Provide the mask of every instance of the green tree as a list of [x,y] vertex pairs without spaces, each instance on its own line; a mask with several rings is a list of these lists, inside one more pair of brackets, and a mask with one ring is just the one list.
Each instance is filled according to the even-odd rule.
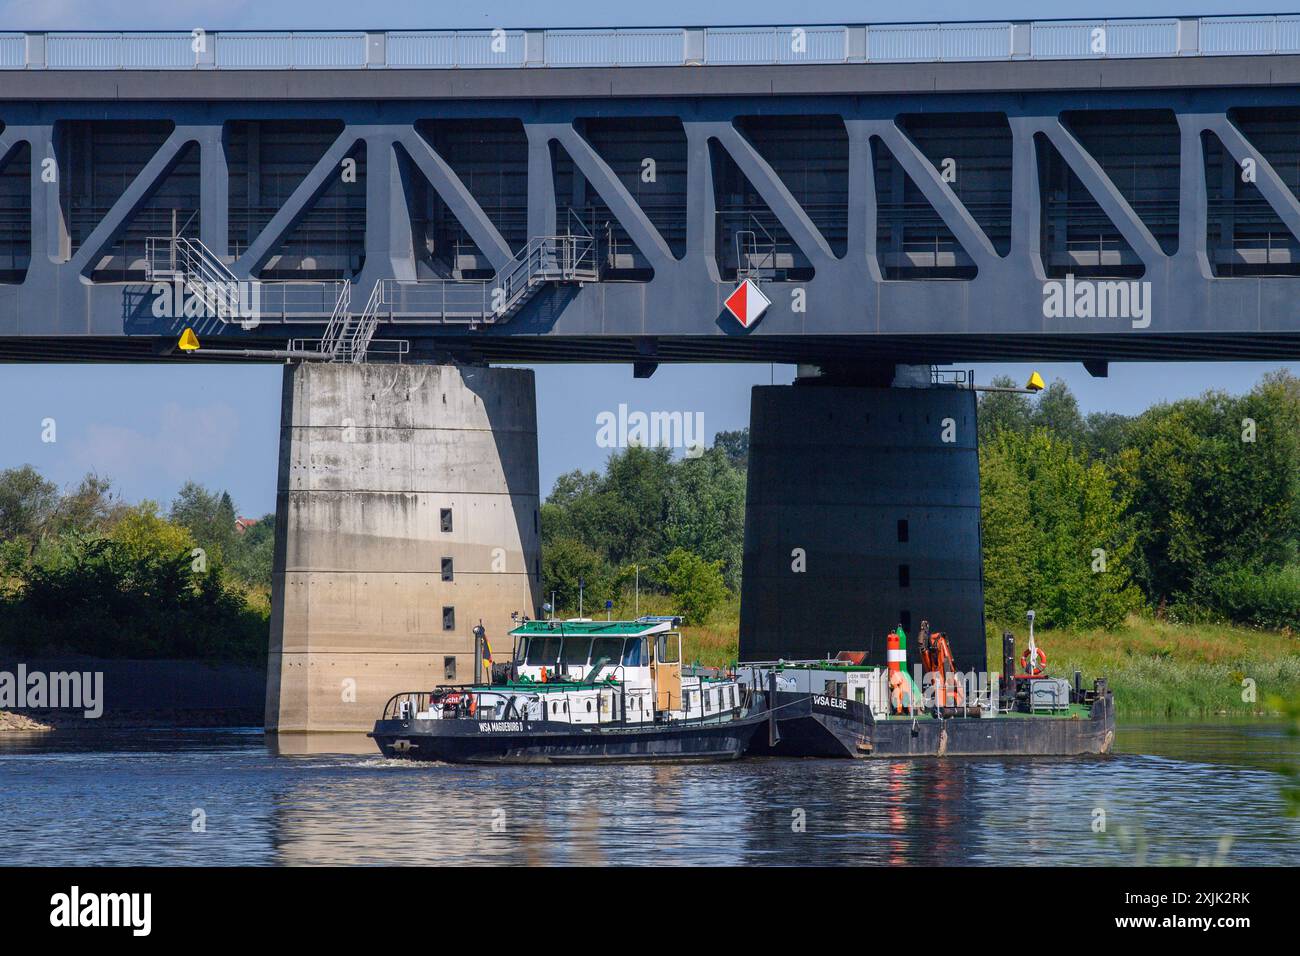
[[1154,407],[1133,421],[1131,441],[1137,453],[1131,475],[1134,516],[1145,561],[1146,589],[1153,602],[1178,600],[1199,587],[1199,579],[1237,568],[1271,568],[1294,560],[1300,520],[1300,431],[1300,406],[1294,379],[1274,377],[1241,398],[1210,391],[1202,397]]
[[1118,413],[1106,412],[1089,413],[1085,421],[1086,426],[1084,444],[1090,457],[1111,460],[1131,444],[1129,434],[1132,420],[1127,416]]
[[674,548],[664,559],[663,580],[676,602],[684,623],[696,625],[706,623],[713,611],[725,600],[727,591],[723,580],[720,561],[708,561],[693,553],[682,548]]
[[632,447],[609,458],[600,494],[600,514],[604,523],[603,534],[606,558],[616,566],[661,556],[666,551],[666,524],[669,497],[672,489],[674,464],[671,449],[664,447],[648,448]]
[[731,464],[725,451],[715,446],[696,459],[685,459],[674,466],[672,486],[667,505],[667,546],[671,549],[685,549],[708,561],[719,561],[727,588],[739,592],[742,567],[745,508],[746,474]]
[[739,430],[718,432],[715,436],[714,447],[723,453],[732,466],[743,471],[747,469],[749,450],[749,430],[747,427]]
[[53,514],[51,524],[54,530],[59,533],[68,531],[91,532],[105,529],[115,521],[124,506],[119,495],[114,493],[111,481],[92,472],[84,476],[75,490],[62,496]]
[[544,549],[542,559],[542,578],[544,597],[548,603],[554,594],[555,615],[577,614],[579,610],[579,587],[582,582],[582,602],[584,614],[603,606],[605,601],[614,599],[613,586],[614,574],[609,565],[595,549],[575,538],[566,537],[554,540]]
[[979,468],[981,503],[981,537],[983,554],[984,595],[987,617],[995,622],[1006,623],[1019,620],[1032,605],[1034,595],[1041,590],[1037,562],[1031,558],[1037,537],[1030,532],[1033,526],[1030,514],[1029,496],[1025,492],[1025,476],[1015,453],[1023,439],[1018,431],[1010,430],[994,434],[981,448]]
[[196,544],[196,539],[188,528],[160,516],[158,503],[145,499],[133,507],[126,509],[109,533],[109,539],[122,546],[126,555],[135,560],[165,562],[183,556],[187,564],[192,560],[191,553]]
[[53,483],[47,480],[31,465],[0,471],[0,540],[23,538],[33,542],[41,532],[58,504],[58,489]]
[[228,570],[236,577],[248,584],[269,589],[272,584],[272,579],[275,537],[275,514],[267,514],[233,539],[232,552],[227,563]]
[[1084,420],[1080,412],[1077,400],[1063,380],[1057,379],[1036,396],[1036,401],[1030,417],[1030,427],[1045,428],[1058,438],[1068,441],[1078,447],[1083,444],[1086,429]]
[[198,545],[206,551],[210,560],[221,563],[232,553],[236,532],[235,528],[236,512],[231,496],[225,492],[212,492],[194,481],[186,481],[171,504],[169,517],[171,521],[189,530]]
[[543,553],[562,539],[582,542],[611,567],[634,564],[649,565],[658,560],[666,550],[668,504],[673,485],[674,464],[670,449],[633,447],[609,457],[604,474],[576,471],[560,477],[541,511]]
[[[977,426],[980,442],[990,440],[999,432],[1005,430],[1022,433],[1029,429],[1032,409],[1028,396],[1020,392],[980,392],[978,400]],[[1008,376],[998,376],[991,381],[990,385],[997,388],[1017,388],[1017,383]]]
[[1035,609],[1042,626],[1108,627],[1118,624],[1140,603],[1141,595],[1131,580],[1135,536],[1124,520],[1124,502],[1105,463],[1087,463],[1070,443],[1041,428],[1025,436],[1004,430],[981,451],[981,487],[986,607],[992,621],[1017,621],[1027,608]]

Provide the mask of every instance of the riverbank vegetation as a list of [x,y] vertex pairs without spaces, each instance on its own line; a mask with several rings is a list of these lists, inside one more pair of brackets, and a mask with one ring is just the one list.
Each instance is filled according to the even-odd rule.
[[[979,418],[985,590],[990,641],[1009,625],[1023,640],[1024,612],[1032,606],[1057,671],[1108,675],[1126,713],[1239,713],[1263,708],[1270,695],[1296,695],[1296,632],[1300,631],[1300,379],[1273,372],[1240,397],[1217,393],[1155,406],[1139,415],[1083,414],[1061,381],[1033,397],[1015,392],[982,393]],[[62,650],[88,654],[254,660],[266,653],[274,529],[271,515],[239,533],[230,496],[188,482],[166,509],[150,501],[127,505],[98,475],[63,493],[27,466],[0,472],[0,646],[29,653]],[[675,612],[686,620],[687,658],[718,666],[736,659],[749,434],[719,432],[713,446],[692,457],[674,457],[669,449],[633,447],[611,454],[602,471],[575,471],[560,477],[541,508],[542,600],[552,602],[557,616]],[[1257,700],[1242,700],[1245,680],[1255,681]]]
[[91,473],[75,488],[63,493],[29,466],[0,471],[0,649],[27,656],[73,654],[118,658],[170,658],[260,662],[266,658],[274,519],[270,516],[239,533],[231,497],[188,481],[165,514],[156,502],[124,503],[107,480]]
[[[1119,626],[1107,628],[1067,628],[1036,631],[1036,639],[1047,655],[1050,673],[1069,678],[1078,669],[1089,683],[1095,677],[1106,677],[1115,694],[1119,716],[1168,717],[1247,716],[1278,712],[1277,700],[1300,700],[1300,642],[1290,631],[1270,632],[1223,623],[1180,623],[1134,614]],[[1000,670],[1001,628],[989,626],[987,649],[990,670]],[[1024,629],[1017,630],[1018,650],[1024,647]]]

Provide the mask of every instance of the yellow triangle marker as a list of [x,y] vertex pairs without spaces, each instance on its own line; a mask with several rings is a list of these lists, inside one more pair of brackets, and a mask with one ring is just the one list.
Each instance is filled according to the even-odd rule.
[[[1038,372],[1034,371],[1031,375],[1025,386],[1028,390],[1037,392],[1042,390],[1046,387],[1044,381]],[[197,341],[194,346],[197,347]]]
[[200,343],[192,329],[187,327],[182,334],[178,342],[179,348],[184,351],[191,352],[200,349]]

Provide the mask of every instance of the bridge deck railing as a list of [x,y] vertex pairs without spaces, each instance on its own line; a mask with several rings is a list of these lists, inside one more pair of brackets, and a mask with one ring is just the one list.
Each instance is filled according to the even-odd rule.
[[1300,53],[1300,13],[1217,17],[729,27],[707,28],[423,30],[383,31],[0,32],[0,70],[363,69],[430,69],[730,65],[1110,58]]

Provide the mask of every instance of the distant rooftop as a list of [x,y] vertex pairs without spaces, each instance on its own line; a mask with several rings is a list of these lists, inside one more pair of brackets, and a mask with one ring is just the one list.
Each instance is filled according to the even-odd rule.
[[290,31],[98,32],[0,32],[0,70],[241,70],[438,69],[627,67],[830,64],[1253,55],[1300,53],[1300,14],[1211,17],[727,27],[532,29],[304,32]]

